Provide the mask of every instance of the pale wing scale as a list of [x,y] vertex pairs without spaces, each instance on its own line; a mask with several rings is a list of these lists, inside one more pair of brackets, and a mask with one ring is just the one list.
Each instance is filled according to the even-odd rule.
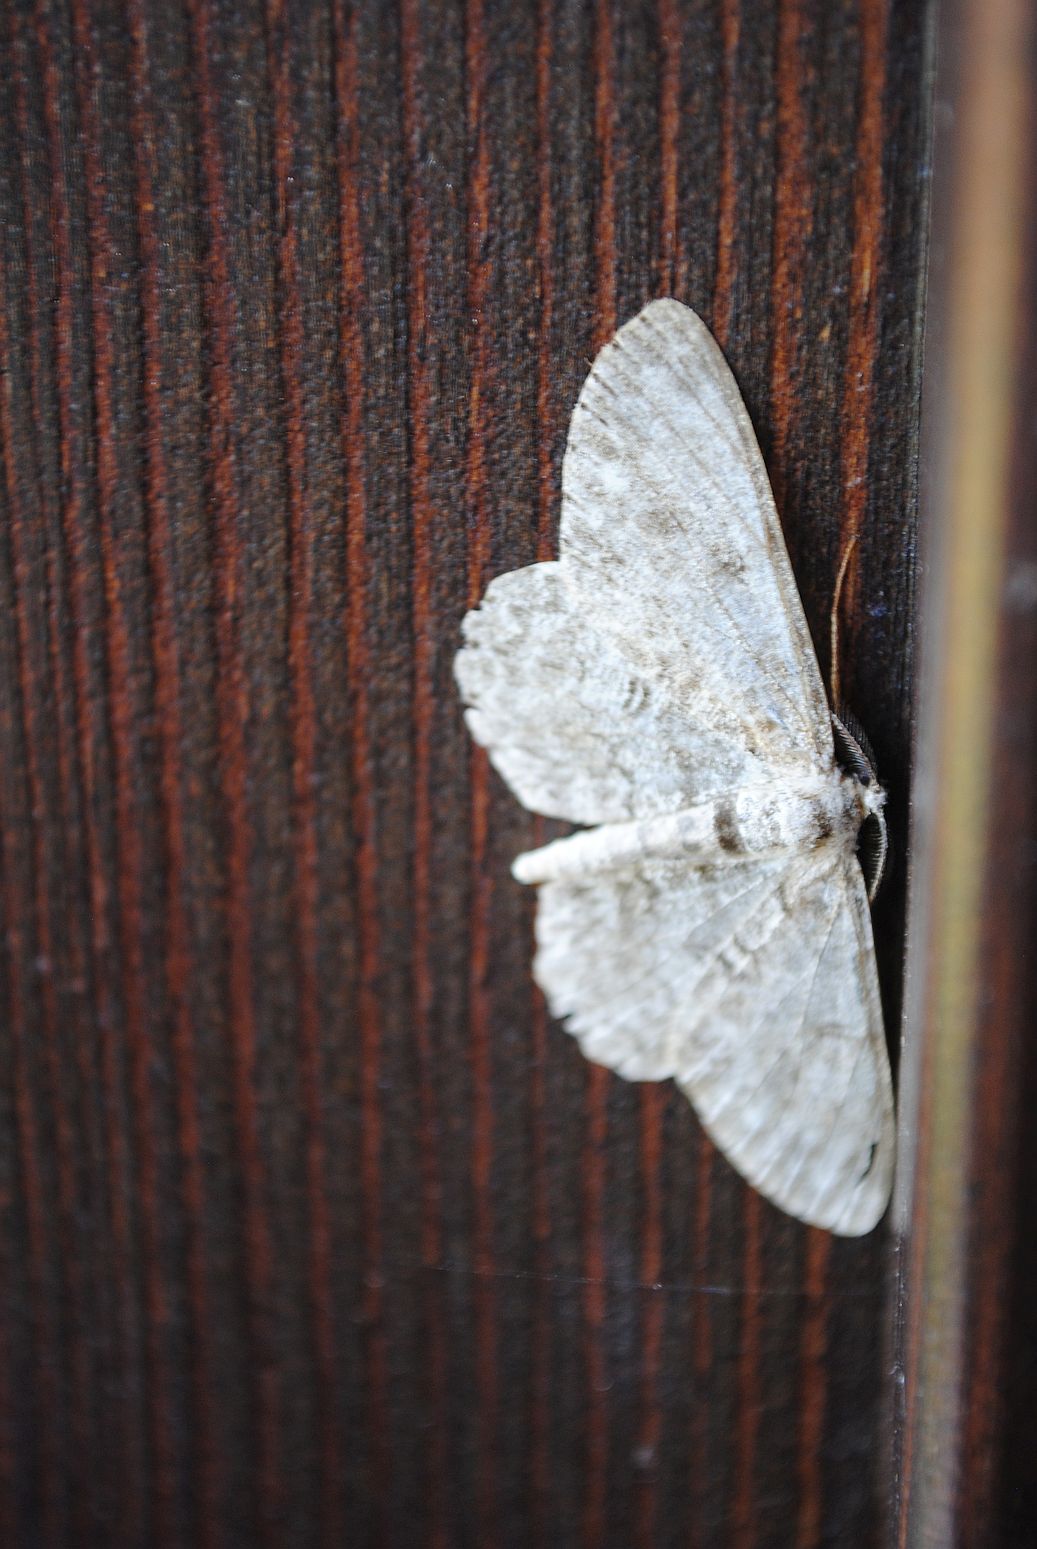
[[627,872],[597,876],[589,883],[551,883],[541,889],[535,971],[553,1011],[579,1039],[586,1055],[631,1079],[676,1078],[719,1147],[738,1170],[776,1205],[810,1223],[853,1235],[872,1229],[888,1200],[893,1152],[892,1098],[872,950],[860,927],[869,923],[857,863],[832,845],[814,854],[731,861],[692,871],[670,862],[648,861]]
[[748,951],[737,975],[717,961],[701,982],[701,1014],[709,1032],[707,1054],[676,1077],[708,1132],[732,1164],[764,1195],[800,1220],[851,1236],[872,1230],[888,1203],[894,1157],[893,1100],[866,894],[859,864],[845,853],[828,866],[797,857],[784,895],[785,915],[782,927]]
[[781,860],[732,860],[692,871],[683,863],[647,859],[635,869],[593,876],[584,882],[550,882],[540,889],[536,929],[538,946],[534,971],[552,1010],[580,1040],[588,1056],[633,1081],[674,1077],[688,1058],[688,1044],[699,987],[721,951],[732,950],[749,920],[773,908],[788,862]]
[[564,462],[560,561],[510,573],[492,582],[481,606],[467,615],[456,671],[473,733],[525,805],[546,814],[591,824],[669,810],[785,769],[830,769],[834,751],[828,709],[758,446],[733,378],[710,334],[692,312],[674,301],[647,306],[599,355],[574,410]]
[[455,672],[468,709],[466,718],[474,738],[488,750],[495,765],[527,808],[580,823],[600,823],[677,810],[685,804],[764,776],[763,767],[748,755],[741,737],[716,730],[715,718],[695,718],[691,707],[673,705],[659,679],[643,671],[609,632],[607,616],[588,616],[578,595],[566,584],[561,563],[543,563],[503,575],[492,582],[480,607],[467,615],[463,627],[465,645],[457,659]]
[[574,409],[564,461],[560,549],[567,581],[578,590],[587,617],[607,616],[610,632],[695,720],[701,713],[773,768],[788,766],[830,767],[834,755],[828,707],[758,444],[732,374],[710,333],[691,310],[670,299],[646,306],[598,355]]

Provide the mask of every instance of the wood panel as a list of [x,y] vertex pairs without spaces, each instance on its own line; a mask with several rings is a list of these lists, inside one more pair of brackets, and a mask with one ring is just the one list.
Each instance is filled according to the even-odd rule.
[[889,792],[896,865],[875,912],[889,1027],[899,1019],[915,575],[915,458],[927,175],[926,6],[907,0],[367,0],[9,0],[0,109],[3,526],[0,538],[0,865],[2,869],[0,1495],[7,1544],[466,1546],[862,1545],[876,1541],[884,1494],[884,1235],[843,1243],[791,1223],[741,1186],[670,1089],[637,1089],[591,1068],[547,1017],[530,981],[532,900],[509,880],[509,858],[540,835],[466,739],[450,674],[461,615],[493,574],[552,552],[566,420],[595,347],[651,296],[674,293],[714,322],[758,426],[824,669],[834,576],[850,536],[858,540],[842,611],[842,685],[870,733]]
[[1034,14],[1018,0],[955,0],[940,11],[933,270],[926,343],[923,480],[926,634],[919,694],[919,745],[915,800],[899,1178],[893,1217],[898,1239],[896,1368],[899,1375],[890,1542],[912,1546],[1020,1549],[1034,1541],[1037,1507],[1034,1485],[1035,1261],[1031,1220],[1035,1155],[1030,1122],[1035,1096],[1033,934],[1037,912],[1036,693],[1037,568],[1033,428],[1037,205],[1033,151],[1035,119]]

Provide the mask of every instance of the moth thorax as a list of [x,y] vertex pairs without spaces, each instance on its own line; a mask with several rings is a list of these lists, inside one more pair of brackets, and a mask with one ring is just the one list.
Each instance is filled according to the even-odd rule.
[[830,841],[854,848],[860,827],[869,814],[874,796],[856,777],[839,771],[798,783],[746,787],[715,804],[716,837],[722,850],[758,853],[786,849],[807,849]]

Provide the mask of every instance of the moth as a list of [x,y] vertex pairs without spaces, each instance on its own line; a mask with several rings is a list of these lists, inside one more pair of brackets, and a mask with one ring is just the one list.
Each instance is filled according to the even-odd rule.
[[705,324],[688,307],[666,298],[649,304],[599,353],[575,406],[563,461],[559,559],[501,575],[465,619],[456,670],[470,732],[527,809],[584,826],[580,831],[516,858],[514,876],[539,886],[534,972],[551,1008],[590,1058],[632,1081],[675,1080],[721,1152],[754,1188],[798,1220],[850,1236],[873,1228],[889,1201],[894,1155],[893,1099],[859,833],[866,824],[884,849],[883,795],[862,744],[830,711],[758,443],[734,378]]

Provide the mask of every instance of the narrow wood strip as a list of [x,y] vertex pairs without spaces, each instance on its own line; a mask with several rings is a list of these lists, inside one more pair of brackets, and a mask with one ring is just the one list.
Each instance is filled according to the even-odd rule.
[[731,1549],[753,1549],[759,1524],[755,1477],[756,1455],[761,1409],[760,1369],[762,1346],[762,1316],[760,1291],[762,1286],[762,1202],[755,1190],[744,1186],[744,1221],[745,1237],[740,1339],[736,1371],[737,1413],[734,1441],[735,1453],[735,1491],[731,1509]]
[[611,0],[595,0],[595,27],[593,49],[594,91],[594,122],[599,181],[594,236],[595,278],[595,317],[592,344],[595,354],[610,340],[617,327],[617,259],[615,233],[616,174],[615,169],[615,110],[613,72],[613,25]]
[[[423,1314],[428,1334],[428,1377],[430,1401],[437,1415],[446,1402],[447,1338],[443,1290],[434,1269],[441,1264],[443,1240],[438,1112],[431,1031],[434,992],[431,965],[432,744],[435,709],[433,630],[431,618],[432,511],[430,433],[434,387],[425,364],[427,352],[427,280],[431,245],[422,174],[421,24],[419,0],[401,0],[401,56],[403,127],[407,163],[406,178],[408,294],[407,321],[410,508],[413,558],[412,608],[413,670],[412,713],[414,760],[413,930],[412,961],[415,1040],[418,1060],[422,1203],[422,1257],[426,1269]],[[429,1542],[439,1549],[447,1542],[448,1457],[444,1427],[436,1425],[429,1453]]]
[[[30,136],[26,73],[30,66],[28,39],[12,9],[8,42],[13,63],[15,119],[22,144],[18,180],[25,248],[24,275],[28,329],[28,403],[33,442],[28,469],[16,453],[11,374],[6,374],[3,398],[4,463],[9,499],[9,526],[15,593],[14,608],[20,655],[18,673],[22,687],[21,714],[36,856],[34,897],[40,960],[47,966],[42,985],[46,1023],[53,1035],[68,1013],[59,1011],[54,994],[56,977],[65,972],[79,991],[85,991],[91,977],[83,910],[68,909],[68,920],[51,914],[47,880],[55,863],[78,883],[81,875],[81,855],[68,853],[79,822],[74,723],[75,707],[69,685],[60,615],[64,565],[56,547],[61,522],[53,508],[51,480],[40,467],[45,414],[41,402],[44,349],[41,337],[44,289],[33,231],[33,190],[28,163]],[[136,1338],[126,1193],[116,1185],[113,1194],[113,1257],[119,1291],[120,1346],[130,1369]],[[50,1408],[43,1444],[44,1457],[54,1470],[44,1484],[43,1529],[50,1533],[69,1486],[68,1472],[59,1461],[57,1409]],[[49,744],[35,707],[43,714],[48,688],[52,694],[60,815],[49,812],[37,750]],[[102,1167],[100,1151],[108,1140],[113,1182],[125,1176],[119,1101],[104,1104],[107,1122],[100,1147],[95,1147],[93,1133],[83,1135],[91,1164]],[[52,1362],[64,1366],[63,1337],[55,1321],[49,1338],[38,1343],[41,1391],[58,1402]],[[94,1081],[89,1017],[80,1017],[74,1037],[77,1070],[90,1125],[89,1094]],[[46,660],[32,666],[29,615],[40,605],[45,609]],[[38,523],[42,531],[44,582],[30,573],[29,532]],[[9,361],[12,344],[8,331],[8,276],[5,262],[2,289],[4,314],[0,327],[0,360]],[[44,829],[55,818],[61,825],[59,853],[45,860]],[[128,1468],[135,1452],[128,1440],[133,1418],[127,1403],[121,1428],[122,1458]],[[22,489],[26,475],[32,480],[33,511],[27,511]],[[44,1295],[44,1283],[33,1275],[40,1296]]]
[[679,253],[679,165],[678,146],[680,126],[680,89],[682,50],[682,18],[677,0],[658,0],[658,23],[661,59],[659,105],[660,164],[661,174],[660,257],[660,289],[662,294],[679,296],[684,287],[684,275]]
[[[51,1281],[54,1277],[48,1227],[51,1216],[41,1169],[41,1125],[34,1093],[26,1038],[31,1022],[22,968],[24,922],[35,913],[15,888],[19,867],[15,851],[19,826],[11,812],[5,811],[6,797],[20,777],[26,786],[27,807],[33,809],[31,757],[27,750],[24,770],[0,769],[0,898],[3,908],[5,976],[11,1019],[11,1072],[20,1187],[23,1192],[28,1241],[28,1275],[31,1292],[42,1471],[40,1525],[44,1545],[65,1542],[67,1501],[58,1415],[64,1400],[55,1368],[61,1363],[63,1337]],[[0,454],[3,460],[15,598],[16,637],[19,643],[18,679],[22,738],[28,750],[32,746],[34,685],[26,680],[29,667],[24,610],[24,583],[19,585],[23,562],[19,554],[25,521],[17,474],[8,379],[6,375],[0,387]],[[6,255],[0,250],[0,359],[9,359]]]
[[210,61],[214,55],[207,0],[187,0],[198,98],[201,185],[208,233],[206,312],[211,345],[209,403],[215,531],[214,571],[219,755],[228,830],[226,920],[229,943],[228,1019],[234,1064],[233,1093],[234,1118],[243,1196],[243,1232],[256,1404],[258,1518],[262,1542],[275,1545],[282,1496],[280,1430],[281,1397],[270,1320],[273,1259],[266,1200],[266,1166],[261,1146],[256,1081],[256,1030],[251,951],[251,893],[249,871],[253,839],[249,813],[247,744],[248,684],[238,635],[240,521],[235,442],[234,364],[235,302],[226,241],[227,205]]
[[[28,1000],[19,962],[24,952],[19,899],[8,881],[15,873],[15,862],[11,853],[14,830],[2,809],[3,797],[0,793],[2,864],[1,896],[3,903],[7,985],[12,1017],[12,1063],[11,1076],[17,1132],[19,1176],[27,1222],[29,1278],[33,1293],[32,1320],[38,1355],[38,1413],[41,1435],[42,1471],[39,1524],[42,1546],[67,1544],[68,1505],[59,1428],[55,1422],[61,1389],[55,1379],[52,1355],[61,1348],[49,1285],[48,1204],[40,1170],[41,1128],[30,1073],[30,1058],[26,1043]],[[13,771],[4,770],[3,792],[7,792]]]
[[76,81],[86,182],[94,355],[93,395],[99,539],[105,601],[105,656],[108,672],[108,727],[114,757],[116,836],[116,899],[132,1098],[140,1212],[144,1238],[145,1345],[148,1386],[148,1428],[154,1474],[151,1496],[156,1543],[169,1544],[174,1537],[175,1456],[170,1424],[170,1366],[164,1335],[169,1312],[161,1265],[161,1206],[151,1081],[154,1031],[146,1007],[143,904],[141,886],[144,861],[135,790],[135,729],[139,707],[134,703],[129,627],[123,603],[115,524],[120,474],[114,413],[114,344],[110,306],[108,257],[113,245],[105,211],[105,190],[94,101],[98,70],[91,24],[82,0],[72,0],[73,40],[81,70]]
[[163,385],[161,324],[162,254],[155,223],[154,180],[156,157],[148,27],[142,0],[128,0],[138,229],[142,264],[141,287],[143,429],[148,555],[154,589],[151,643],[160,756],[160,788],[167,883],[168,911],[164,963],[165,985],[172,1016],[171,1051],[173,1060],[178,1146],[183,1171],[182,1194],[186,1234],[185,1267],[191,1334],[191,1448],[195,1535],[201,1549],[212,1549],[222,1488],[212,1405],[210,1304],[206,1240],[206,1190],[200,1114],[197,1046],[188,988],[195,969],[186,902],[187,872],[182,757],[185,733],[180,704],[181,669],[176,621],[177,606],[163,418]]
[[314,1353],[314,1380],[320,1451],[320,1512],[323,1543],[341,1544],[344,1530],[339,1483],[343,1459],[336,1404],[336,1335],[332,1295],[331,1230],[327,1193],[317,949],[319,892],[315,778],[317,725],[309,619],[313,602],[313,519],[307,492],[308,452],[303,384],[303,318],[296,204],[293,193],[296,129],[292,104],[292,50],[286,34],[284,0],[267,0],[265,17],[267,74],[274,105],[274,165],[279,311],[279,367],[286,408],[286,451],[289,499],[288,667],[291,690],[292,808],[299,1071],[305,1126],[305,1168],[309,1229],[309,1283]]
[[658,1387],[666,1302],[657,1289],[663,1276],[663,1192],[661,1175],[663,1158],[663,1126],[668,1094],[658,1083],[645,1083],[639,1089],[640,1160],[643,1189],[639,1275],[642,1285],[641,1370],[637,1454],[638,1471],[635,1538],[641,1549],[654,1549],[658,1541],[657,1492],[659,1451],[663,1428]]
[[[693,1383],[691,1438],[689,1469],[691,1497],[690,1549],[708,1549],[702,1521],[706,1479],[708,1418],[706,1395],[714,1358],[713,1333],[709,1295],[700,1295],[696,1300],[692,1312],[691,1372]],[[707,1136],[701,1132],[698,1139],[693,1226],[694,1272],[703,1284],[707,1283],[712,1218],[714,1149]]]
[[[859,534],[868,506],[868,470],[873,412],[873,387],[882,306],[875,288],[881,265],[884,232],[883,121],[888,37],[888,0],[860,0],[860,83],[857,122],[854,191],[854,241],[849,298],[849,329],[841,420],[843,428],[842,447],[843,508],[840,526],[840,557]],[[859,566],[850,563],[840,599],[840,616],[852,621],[856,615]],[[852,640],[843,634],[843,652],[852,660]],[[837,663],[829,662],[829,683],[837,676]]]
[[[473,1103],[472,1166],[473,1196],[473,1261],[478,1275],[475,1292],[475,1333],[479,1413],[476,1509],[480,1535],[490,1543],[496,1531],[499,1414],[497,1331],[497,1300],[492,1276],[495,1266],[492,1199],[494,1134],[491,1034],[493,1012],[489,989],[491,967],[489,918],[493,900],[493,884],[487,865],[489,826],[488,757],[473,741],[469,750],[471,873],[471,899],[468,1004]],[[468,176],[468,301],[475,328],[469,401],[467,479],[471,518],[468,529],[467,600],[470,609],[480,601],[488,573],[490,520],[486,470],[486,442],[489,431],[490,368],[488,342],[491,266],[487,251],[490,235],[490,169],[485,122],[487,51],[482,0],[467,0],[465,52],[468,143],[472,148]]]
[[828,1357],[828,1272],[831,1254],[830,1234],[812,1228],[807,1233],[804,1285],[807,1302],[804,1314],[801,1344],[802,1377],[798,1437],[799,1510],[796,1528],[795,1549],[816,1549],[822,1542],[824,1487],[822,1456],[826,1410]]
[[770,374],[772,405],[772,451],[769,468],[779,514],[783,506],[786,477],[785,459],[787,440],[793,417],[792,387],[797,343],[801,330],[804,302],[802,282],[806,250],[811,236],[813,216],[808,134],[801,88],[803,83],[800,44],[808,28],[803,0],[781,0],[778,10],[776,66],[778,174],[776,178],[772,258],[772,297],[773,339]]
[[[43,82],[43,103],[54,210],[57,281],[55,343],[63,489],[62,528],[66,560],[71,576],[70,611],[74,627],[73,675],[89,871],[94,952],[99,976],[109,947],[107,879],[93,812],[97,793],[94,785],[92,703],[96,689],[89,657],[85,555],[91,540],[87,532],[88,493],[83,465],[75,455],[76,388],[73,363],[75,326],[74,267],[67,196],[63,132],[60,113],[61,87],[51,41],[51,18],[44,0],[37,0],[33,23]],[[91,1382],[88,1340],[73,1337],[70,1359],[74,1382],[70,1406],[70,1426],[76,1453],[72,1468],[79,1473],[89,1445],[89,1397]],[[46,1052],[54,1094],[61,1209],[75,1217],[75,1189],[71,1151],[73,1133],[57,1096],[62,1055],[50,1036]],[[113,1020],[100,1023],[105,1029],[102,1063],[106,1090],[105,1105],[113,1117],[121,1110],[119,1061],[115,1048]],[[76,1308],[85,1308],[82,1269],[78,1252],[72,1248],[66,1261],[71,1299]],[[87,1532],[94,1481],[83,1479],[83,1488],[74,1491],[78,1531]]]
[[741,33],[741,0],[721,0],[722,70],[723,87],[722,94],[720,148],[721,152],[718,197],[716,264],[713,300],[712,330],[722,350],[729,344],[735,283],[735,245],[738,184],[737,136],[738,90],[738,58]]

